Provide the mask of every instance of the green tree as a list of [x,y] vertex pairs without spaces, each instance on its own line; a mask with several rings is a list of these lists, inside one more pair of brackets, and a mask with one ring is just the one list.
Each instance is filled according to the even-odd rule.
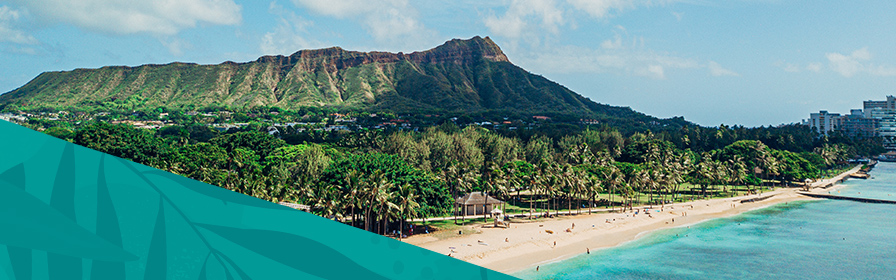
[[399,240],[401,240],[404,229],[404,221],[408,219],[412,219],[418,216],[417,210],[419,206],[417,202],[417,196],[414,189],[407,185],[403,186],[399,186],[395,197],[398,199],[395,203],[397,207],[397,211],[400,213],[399,236]]
[[266,157],[272,153],[276,149],[287,145],[284,141],[273,136],[267,133],[254,131],[247,131],[223,135],[210,139],[208,142],[219,146],[230,152],[234,151],[235,149],[240,148],[251,150],[257,154],[262,162],[266,161]]
[[165,161],[170,148],[163,142],[162,142],[148,131],[136,128],[126,125],[114,125],[101,122],[96,122],[80,128],[74,136],[73,143],[92,149],[154,167],[168,170]]

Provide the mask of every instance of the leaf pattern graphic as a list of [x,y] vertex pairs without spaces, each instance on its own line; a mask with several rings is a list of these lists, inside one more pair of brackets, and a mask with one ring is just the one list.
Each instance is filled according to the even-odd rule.
[[[253,229],[244,229],[197,223],[201,227],[207,229],[228,240],[267,258],[312,275],[323,278],[350,279],[388,279],[358,264],[338,251],[316,241],[302,236],[276,231]],[[337,270],[331,269],[333,263],[339,263],[341,268]]]
[[206,257],[204,261],[203,260],[203,265],[200,269],[200,273],[198,277],[199,280],[204,280],[208,279],[207,274],[207,269],[209,260],[211,256],[211,251]]
[[3,180],[10,184],[23,190],[25,189],[26,177],[24,167],[21,163],[15,166],[14,166],[0,174],[0,180]]
[[235,192],[218,187],[213,187],[211,185],[175,174],[156,169],[143,172],[143,174],[158,176],[166,178],[173,181],[186,188],[209,197],[218,199],[226,203],[230,202],[243,205],[255,207],[279,210],[292,210],[283,206],[246,195],[233,195]]
[[[73,144],[67,142],[61,157],[56,175],[50,200],[50,206],[54,208],[74,222],[76,222],[75,215],[74,198],[75,168]],[[47,255],[49,278],[54,279],[64,279],[64,278],[82,274],[82,261],[80,258],[54,253],[48,253]]]
[[[7,246],[8,255],[11,263],[14,276],[18,279],[32,279],[32,251],[31,249],[14,246]],[[0,174],[0,180],[3,180],[15,187],[17,187],[24,191],[26,184],[26,179],[24,165],[21,163]]]
[[[356,261],[328,246],[329,242],[346,242],[335,236],[311,240],[303,235],[306,215],[295,215],[283,231],[243,228],[240,221],[215,220],[215,224],[199,224],[200,220],[225,210],[244,210],[261,215],[268,213],[277,215],[294,210],[159,170],[155,170],[123,159],[97,153],[22,127],[0,122],[0,135],[16,137],[0,137],[0,143],[13,143],[2,138],[26,139],[15,143],[46,143],[37,154],[18,145],[0,145],[0,163],[11,168],[0,171],[0,245],[6,246],[10,261],[0,257],[0,267],[10,268],[0,278],[9,276],[15,279],[48,278],[78,279],[89,273],[92,279],[164,279],[170,276],[205,279],[264,279],[271,272],[263,266],[272,265],[275,269],[288,268],[322,278],[377,279],[395,276],[410,279],[448,278],[469,279],[512,279],[501,274],[452,259],[435,273],[433,263],[439,259],[421,256],[417,250],[406,250],[409,246],[400,246],[376,258],[408,267],[420,268],[418,273],[406,269],[403,275],[380,274],[379,265],[362,266],[363,257]],[[353,245],[359,250],[378,249],[366,241]],[[50,176],[48,185],[37,185],[37,176]],[[382,274],[395,270],[390,266],[383,266]],[[159,205],[155,218],[151,213],[153,205]],[[141,248],[132,254],[122,248]],[[82,224],[88,225],[89,230],[76,222],[76,214]],[[95,230],[91,215],[96,215]],[[370,238],[372,233],[356,236]],[[444,271],[456,273],[446,277]],[[75,178],[80,183],[75,190]]]
[[[216,253],[216,258],[218,258],[219,262],[220,263],[224,266],[223,262],[221,262],[221,258],[222,259],[228,263],[238,274],[241,278],[242,279],[253,279],[250,277],[243,271],[230,259],[225,255],[224,255],[217,251],[215,251]],[[226,278],[227,280],[231,280],[233,279],[232,275],[225,265],[225,270]]]
[[160,199],[159,202],[159,208],[152,237],[150,244],[149,252],[147,257],[145,270],[144,279],[166,279],[167,271],[167,235],[164,208],[164,201]]
[[14,228],[14,231],[0,230],[0,244],[46,251],[52,253],[81,258],[110,261],[125,261],[136,260],[137,257],[99,237],[85,229],[29,193],[0,181],[0,188],[3,192],[0,196],[0,229]]
[[[105,167],[105,155],[101,155],[98,169],[97,180],[97,206],[96,210],[97,214],[96,230],[96,234],[100,237],[119,247],[122,246],[122,240],[118,217],[109,192],[106,180]],[[123,262],[112,262],[95,260],[92,264],[91,275],[91,279],[125,279],[125,267]]]

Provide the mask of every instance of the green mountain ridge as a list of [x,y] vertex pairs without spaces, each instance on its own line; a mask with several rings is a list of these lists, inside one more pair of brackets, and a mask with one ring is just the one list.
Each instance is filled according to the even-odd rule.
[[430,50],[410,53],[366,52],[347,51],[339,47],[299,51],[289,56],[264,56],[254,61],[242,63],[228,62],[212,65],[176,62],[164,65],[118,66],[43,73],[22,87],[0,96],[0,109],[23,108],[102,108],[107,109],[186,108],[212,106],[240,107],[273,106],[288,109],[310,106],[329,106],[349,109],[406,111],[437,110],[474,112],[488,110],[510,110],[534,113],[559,112],[588,117],[606,117],[626,119],[660,120],[626,108],[599,104],[539,75],[532,74],[510,62],[500,48],[490,38],[477,36],[467,40],[455,39]]

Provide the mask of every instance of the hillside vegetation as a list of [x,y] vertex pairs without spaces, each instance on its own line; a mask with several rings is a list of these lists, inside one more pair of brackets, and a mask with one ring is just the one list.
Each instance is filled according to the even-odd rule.
[[[251,62],[241,63],[227,62],[215,65],[202,65],[178,62],[162,65],[145,65],[136,67],[110,66],[102,68],[43,73],[22,87],[0,96],[0,107],[3,111],[47,109],[78,111],[101,111],[144,110],[162,108],[169,110],[187,110],[212,106],[237,109],[261,106],[294,109],[305,107],[327,107],[346,110],[408,112],[460,112],[509,111],[535,114],[558,113],[603,120],[650,122],[663,121],[626,108],[599,104],[541,76],[532,74],[510,62],[501,50],[491,39],[477,36],[467,40],[454,39],[430,50],[412,53],[362,52],[347,51],[337,47],[325,49],[299,51],[289,56],[265,56]],[[676,119],[679,127],[684,120]]]

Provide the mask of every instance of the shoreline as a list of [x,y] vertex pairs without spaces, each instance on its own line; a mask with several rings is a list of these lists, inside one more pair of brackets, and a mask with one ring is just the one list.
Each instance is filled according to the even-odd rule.
[[[783,188],[761,194],[693,201],[656,206],[636,206],[637,215],[632,211],[609,213],[582,214],[545,220],[516,222],[511,224],[511,229],[495,228],[488,224],[471,225],[464,228],[481,231],[474,234],[467,234],[439,240],[429,235],[416,235],[403,240],[408,243],[504,273],[512,273],[544,264],[564,260],[594,250],[616,247],[641,238],[645,235],[662,229],[687,227],[713,219],[727,217],[792,201],[821,200],[798,194],[801,188]],[[839,182],[858,170],[858,166],[833,178],[813,183],[812,191],[825,192],[841,187]],[[741,200],[770,196],[759,201],[742,203]],[[825,189],[819,187],[834,184]]]

